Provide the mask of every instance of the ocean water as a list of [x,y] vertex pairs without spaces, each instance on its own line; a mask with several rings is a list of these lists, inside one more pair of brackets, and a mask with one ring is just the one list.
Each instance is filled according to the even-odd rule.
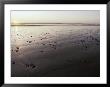
[[[84,76],[88,75],[91,76],[95,76],[99,75],[99,71],[100,51],[100,26],[60,26],[54,25],[56,26],[12,26],[11,29],[11,63],[12,61],[11,67],[11,71],[12,71],[11,75],[14,76],[78,76],[79,75]],[[76,64],[73,62],[82,60],[85,59],[92,61],[90,63],[91,65],[87,68],[89,69],[92,65],[91,72],[87,72],[90,74],[85,74],[88,70],[86,71],[86,70],[82,72],[84,74],[78,73],[80,74],[76,75],[74,68],[70,68],[70,65],[72,64]],[[68,68],[65,69],[63,68],[68,66],[70,69],[71,72],[73,72],[69,74],[69,72],[67,75]],[[94,70],[93,66],[97,67],[99,67]],[[92,54],[93,58],[93,60],[90,59]],[[81,71],[80,69],[78,70],[75,71],[77,72]]]

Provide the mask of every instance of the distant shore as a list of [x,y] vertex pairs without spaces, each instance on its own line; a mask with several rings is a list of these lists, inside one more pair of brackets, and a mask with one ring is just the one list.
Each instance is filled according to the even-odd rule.
[[11,23],[11,26],[63,26],[61,25],[66,26],[100,26],[100,24],[95,24],[81,23],[15,23],[17,24]]

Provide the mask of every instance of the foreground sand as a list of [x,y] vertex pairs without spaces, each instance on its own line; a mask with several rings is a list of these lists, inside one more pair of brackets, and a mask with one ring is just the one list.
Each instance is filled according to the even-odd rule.
[[[57,32],[57,36],[55,36],[48,31],[48,32],[44,30],[42,36],[39,36],[39,40],[32,34],[28,37],[33,38],[25,41],[25,39],[19,40],[20,45],[16,44],[12,45],[12,46],[11,53],[12,51],[11,57],[12,55],[11,64],[11,72],[12,70],[11,76],[17,76],[26,77],[24,76],[31,77],[36,77],[34,76],[41,77],[83,77],[90,76],[88,77],[100,76],[100,34],[99,35],[100,30],[99,27],[93,28],[95,27],[90,27],[90,29],[88,29],[89,27],[88,25],[87,30],[85,27],[82,31],[82,29],[77,29],[73,31],[71,29],[59,31],[55,31]],[[18,35],[20,34],[15,33]],[[22,41],[22,45],[21,43]]]

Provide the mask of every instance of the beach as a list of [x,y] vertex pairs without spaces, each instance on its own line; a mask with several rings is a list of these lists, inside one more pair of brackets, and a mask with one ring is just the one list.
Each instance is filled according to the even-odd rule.
[[100,75],[100,26],[84,26],[80,25],[76,26],[72,25],[73,26],[63,26],[65,25],[60,26],[54,25],[55,26],[51,26],[47,25],[49,26],[12,26],[11,29],[11,76],[14,77],[99,77]]

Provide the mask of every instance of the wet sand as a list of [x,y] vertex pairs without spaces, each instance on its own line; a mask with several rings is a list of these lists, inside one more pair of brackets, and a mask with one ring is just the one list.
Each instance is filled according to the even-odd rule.
[[[38,31],[32,30],[34,31],[28,29],[26,32],[17,30],[22,28],[21,27],[11,32],[12,34],[12,38],[11,43],[12,41],[11,48],[12,46],[11,53],[11,76],[14,77],[96,77],[100,76],[100,31],[99,26],[91,26],[81,27],[79,28],[74,26],[69,28],[65,26],[66,27],[55,27],[51,26],[48,30],[43,30],[44,28],[48,28],[46,27],[36,27],[40,29],[40,33],[35,33]],[[25,34],[23,34],[19,32],[23,32]],[[52,31],[51,28],[54,28]]]

